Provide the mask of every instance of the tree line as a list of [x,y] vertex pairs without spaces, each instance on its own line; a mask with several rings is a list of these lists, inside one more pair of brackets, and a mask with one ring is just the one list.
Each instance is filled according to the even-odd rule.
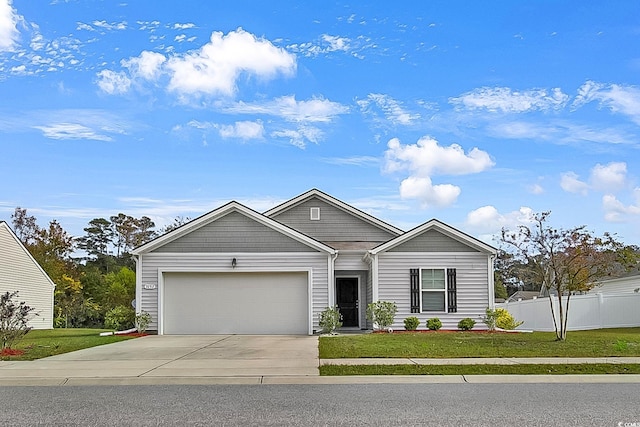
[[56,285],[54,296],[54,327],[104,327],[106,319],[120,316],[123,324],[132,324],[135,314],[132,303],[135,298],[135,263],[130,255],[133,249],[187,222],[188,218],[179,217],[170,225],[157,231],[153,221],[148,217],[137,218],[121,213],[105,218],[93,218],[84,229],[84,235],[77,237],[70,235],[55,218],[45,226],[40,226],[36,218],[28,213],[26,209],[17,207],[11,217],[13,229],[19,239]]

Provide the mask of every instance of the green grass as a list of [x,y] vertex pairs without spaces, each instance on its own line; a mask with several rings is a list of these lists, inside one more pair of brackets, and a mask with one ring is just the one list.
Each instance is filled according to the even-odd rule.
[[445,331],[422,333],[407,333],[347,335],[320,338],[319,350],[320,358],[392,358],[397,357],[436,358],[485,357],[593,357],[640,356],[640,328],[629,328],[607,329],[569,332],[565,342],[556,341],[554,333],[541,332],[525,333],[489,333]]
[[106,331],[102,329],[54,329],[52,330],[33,330],[27,333],[24,338],[12,346],[15,349],[24,351],[25,353],[19,356],[4,356],[0,358],[2,360],[33,360],[54,355],[65,353],[95,346],[131,339],[129,336],[116,335],[101,337],[98,333]]
[[321,376],[368,375],[519,375],[546,375],[587,374],[640,374],[640,364],[591,364],[569,365],[544,365],[539,365],[325,365],[319,367]]

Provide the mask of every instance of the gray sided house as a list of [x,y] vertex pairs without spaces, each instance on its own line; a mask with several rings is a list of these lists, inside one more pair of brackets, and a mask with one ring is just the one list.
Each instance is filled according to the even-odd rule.
[[437,220],[431,220],[407,233],[326,194],[313,189],[261,214],[235,202],[230,202],[134,250],[137,263],[136,308],[152,315],[150,329],[162,334],[311,334],[319,330],[319,315],[326,308],[337,304],[343,316],[343,329],[365,329],[373,327],[366,319],[366,304],[380,300],[396,302],[398,308],[394,329],[402,328],[404,317],[413,316],[420,318],[422,328],[427,318],[440,317],[444,329],[455,329],[459,320],[466,317],[477,319],[493,304],[493,261],[496,249]]
[[616,294],[640,293],[640,274],[635,274],[624,277],[600,281],[598,285],[590,290],[589,293],[594,294],[600,293],[605,295]]
[[16,302],[25,302],[28,306],[33,307],[37,315],[30,318],[28,325],[35,329],[53,329],[53,313],[55,284],[27,250],[5,221],[0,221],[0,294],[18,291],[18,297]]

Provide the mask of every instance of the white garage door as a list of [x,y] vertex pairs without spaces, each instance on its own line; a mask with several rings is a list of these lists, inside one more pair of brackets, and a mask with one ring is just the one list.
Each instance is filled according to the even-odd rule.
[[293,272],[282,272],[248,273],[164,273],[163,300],[163,334],[308,334],[309,310],[307,273]]

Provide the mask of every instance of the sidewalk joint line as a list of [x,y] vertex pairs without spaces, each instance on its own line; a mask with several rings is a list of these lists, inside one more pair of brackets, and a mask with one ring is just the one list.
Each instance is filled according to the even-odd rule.
[[149,370],[137,375],[137,377],[143,377],[157,369],[166,365],[173,362],[180,360],[205,348],[207,348],[215,344],[230,338],[234,335],[229,335],[225,337],[210,344],[205,345],[192,351],[172,360],[166,362],[158,365]]

